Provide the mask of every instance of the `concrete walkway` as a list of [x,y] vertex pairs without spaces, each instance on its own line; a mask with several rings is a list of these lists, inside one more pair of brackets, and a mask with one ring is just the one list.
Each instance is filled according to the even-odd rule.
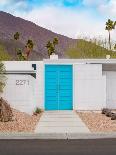
[[35,133],[63,133],[67,134],[72,133],[90,133],[89,129],[87,127],[84,123],[74,111],[45,111],[41,118],[40,119],[40,120],[35,130]]

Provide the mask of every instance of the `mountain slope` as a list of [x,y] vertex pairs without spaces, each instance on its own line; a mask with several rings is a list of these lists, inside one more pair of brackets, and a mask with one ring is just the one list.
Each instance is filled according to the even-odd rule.
[[96,43],[96,42],[89,41],[81,39],[78,39],[77,46],[74,47],[67,50],[66,54],[68,54],[69,58],[80,59],[85,59],[90,58],[88,59],[92,58],[90,59],[95,58],[95,59],[98,58],[96,59],[102,58],[106,58],[106,55],[110,55],[112,59],[113,58],[116,58],[116,52],[111,50],[109,50],[105,47],[102,46],[104,45],[101,46],[97,44]]
[[[66,37],[62,35],[57,34],[53,32],[39,26],[29,21],[27,21],[18,17],[16,17],[10,14],[3,12],[0,11],[0,42],[6,49],[9,55],[13,57],[12,58],[14,61],[16,58],[15,47],[20,47],[24,48],[24,45],[28,39],[32,39],[34,42],[35,46],[33,52],[30,57],[30,60],[39,60],[44,58],[48,58],[47,50],[45,46],[48,41],[49,40],[53,40],[54,37],[58,37],[59,41],[59,44],[57,48],[57,52],[60,58],[65,58],[66,56],[65,52],[70,46],[74,46],[77,41],[77,40]],[[13,39],[13,36],[15,32],[19,31],[21,35],[20,40],[17,44]]]

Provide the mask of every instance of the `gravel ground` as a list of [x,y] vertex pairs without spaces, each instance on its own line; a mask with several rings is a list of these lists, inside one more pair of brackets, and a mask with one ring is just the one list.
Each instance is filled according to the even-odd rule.
[[34,132],[35,127],[37,124],[40,118],[41,114],[36,115],[38,116],[34,115],[32,116],[22,112],[18,111],[14,109],[12,109],[14,117],[14,121],[10,122],[0,122],[0,132]]
[[83,120],[90,130],[92,132],[116,132],[116,120],[111,120],[111,118],[107,117],[104,115],[100,113],[96,112],[77,112],[77,113],[82,120]]

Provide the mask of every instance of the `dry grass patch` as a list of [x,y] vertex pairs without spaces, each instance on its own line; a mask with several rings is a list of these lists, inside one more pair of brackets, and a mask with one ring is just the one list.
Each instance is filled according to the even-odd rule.
[[91,132],[116,132],[116,120],[111,120],[111,119],[110,117],[106,117],[106,116],[100,113],[94,112],[77,112],[77,113],[79,116],[84,122],[88,127],[89,128]]

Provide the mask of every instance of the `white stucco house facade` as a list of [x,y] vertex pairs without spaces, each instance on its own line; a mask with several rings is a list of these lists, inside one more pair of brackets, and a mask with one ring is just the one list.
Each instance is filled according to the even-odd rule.
[[116,59],[46,59],[42,61],[9,61],[3,62],[5,66],[7,79],[6,84],[4,91],[1,95],[7,100],[12,107],[27,113],[32,114],[37,107],[46,110],[100,110],[105,107],[113,109],[116,109]]

